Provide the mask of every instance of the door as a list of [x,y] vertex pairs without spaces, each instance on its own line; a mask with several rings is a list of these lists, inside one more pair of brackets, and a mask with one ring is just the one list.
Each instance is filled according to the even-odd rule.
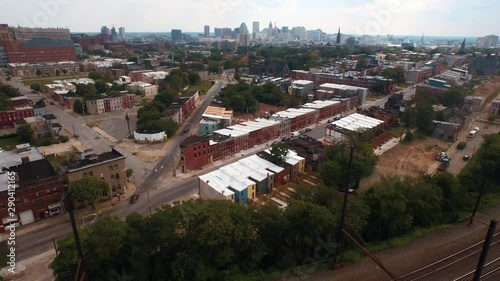
[[26,225],[35,221],[35,218],[32,210],[28,210],[20,213],[20,218],[22,225]]

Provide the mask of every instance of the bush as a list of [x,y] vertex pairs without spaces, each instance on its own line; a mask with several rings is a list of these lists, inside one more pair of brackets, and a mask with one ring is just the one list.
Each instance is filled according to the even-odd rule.
[[406,133],[404,140],[405,143],[409,143],[413,141],[414,137],[412,132],[410,131],[412,130],[408,130]]
[[69,138],[66,136],[61,136],[60,138],[60,142],[63,143],[65,143],[69,141]]
[[489,114],[487,118],[488,121],[492,122],[496,119],[496,115],[493,114]]
[[126,170],[126,174],[127,178],[130,178],[133,174],[133,169],[130,169],[130,168]]

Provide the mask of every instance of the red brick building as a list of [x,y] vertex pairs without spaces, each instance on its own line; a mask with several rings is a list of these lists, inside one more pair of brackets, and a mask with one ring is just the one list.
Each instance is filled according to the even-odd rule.
[[10,63],[29,63],[31,64],[47,62],[74,61],[77,61],[76,50],[73,42],[68,40],[37,40],[23,41],[14,40],[10,41],[4,41],[4,47]]
[[318,120],[323,120],[339,114],[343,112],[345,107],[341,101],[316,101],[302,105],[305,108],[315,109],[319,111],[319,115]]
[[135,82],[142,81],[142,74],[144,73],[153,72],[153,70],[141,70],[137,71],[130,71],[127,76],[129,76],[131,78],[131,82]]
[[429,98],[431,99],[436,98],[440,95],[445,94],[448,90],[448,88],[441,88],[435,87],[428,85],[422,85],[420,84],[416,86],[416,90],[415,95],[417,100],[421,98]]
[[202,137],[193,135],[186,138],[180,145],[181,154],[182,172],[184,173],[191,170],[195,170],[200,169],[205,166],[211,163],[211,154],[210,139],[207,135]]
[[35,115],[33,107],[21,107],[19,108],[14,108],[10,110],[0,111],[0,130],[5,129],[10,129],[15,128],[15,122],[16,120],[20,120],[28,117],[32,117]]
[[191,92],[182,96],[176,101],[171,104],[161,115],[165,118],[170,118],[176,122],[180,125],[184,123],[190,116],[196,108],[199,100],[199,92]]
[[23,164],[8,168],[8,172],[15,172],[18,186],[15,190],[15,196],[16,212],[14,217],[10,217],[7,204],[9,196],[7,187],[0,192],[0,216],[2,219],[4,227],[0,228],[0,232],[5,232],[5,227],[11,222],[20,225],[25,225],[57,214],[62,213],[61,199],[62,199],[65,186],[63,178],[58,176],[49,162],[45,159],[30,162],[29,157],[24,157]]

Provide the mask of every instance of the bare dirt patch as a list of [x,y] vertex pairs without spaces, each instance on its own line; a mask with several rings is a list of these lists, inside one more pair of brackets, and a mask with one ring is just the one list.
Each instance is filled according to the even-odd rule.
[[369,177],[363,180],[360,187],[364,189],[368,188],[380,180],[384,176],[394,175],[407,176],[417,176],[425,173],[429,167],[435,162],[435,157],[436,153],[449,150],[450,145],[449,143],[433,138],[428,138],[421,140],[416,140],[409,144],[399,144],[379,157],[379,162],[376,167],[375,172]]
[[164,157],[166,152],[169,148],[172,142],[168,141],[164,143],[150,144],[140,144],[133,141],[134,140],[126,139],[119,143],[120,147],[128,151],[146,163],[154,163],[160,160]]
[[500,77],[495,77],[482,82],[477,88],[475,92],[475,96],[483,97],[486,101],[484,106],[481,111],[483,113],[488,113],[490,109],[491,105],[491,101],[496,98],[500,95]]

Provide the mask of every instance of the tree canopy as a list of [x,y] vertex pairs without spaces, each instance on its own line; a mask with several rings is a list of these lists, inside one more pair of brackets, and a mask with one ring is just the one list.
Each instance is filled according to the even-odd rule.
[[25,142],[26,143],[31,143],[34,139],[34,131],[31,127],[30,125],[22,125],[17,128],[17,134],[21,141]]
[[286,161],[288,155],[289,149],[288,145],[286,143],[282,142],[273,143],[270,149],[270,154],[271,162],[279,166],[283,165]]
[[94,176],[84,176],[84,177],[74,182],[70,183],[70,188],[72,199],[76,201],[83,202],[87,202],[91,205],[93,209],[95,209],[94,202],[106,192],[109,190],[109,186],[107,182],[101,179]]

